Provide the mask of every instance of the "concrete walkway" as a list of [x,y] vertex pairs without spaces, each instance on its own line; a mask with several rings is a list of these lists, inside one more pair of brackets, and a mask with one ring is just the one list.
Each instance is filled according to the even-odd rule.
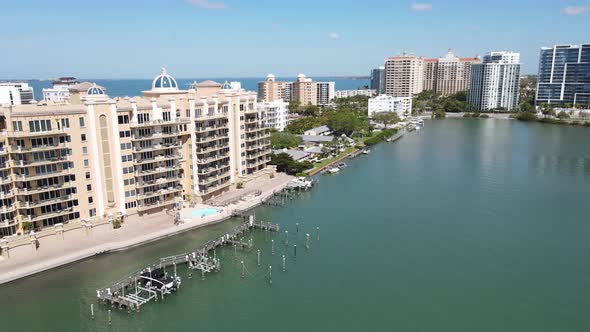
[[[262,195],[221,208],[223,212],[204,217],[196,217],[181,224],[175,225],[173,216],[161,213],[147,217],[130,216],[125,221],[120,229],[112,229],[111,227],[93,228],[88,236],[71,236],[65,235],[63,239],[55,237],[51,239],[43,240],[36,252],[31,248],[27,254],[14,255],[7,259],[0,259],[0,284],[8,282],[103,253],[130,248],[136,246],[207,225],[217,223],[229,219],[236,210],[241,211],[250,209],[259,205],[276,191],[282,190],[293,178],[284,174],[278,174],[274,179],[258,179],[256,184],[252,183],[249,187],[257,186],[257,189],[262,191]],[[233,190],[225,195],[233,194]]]

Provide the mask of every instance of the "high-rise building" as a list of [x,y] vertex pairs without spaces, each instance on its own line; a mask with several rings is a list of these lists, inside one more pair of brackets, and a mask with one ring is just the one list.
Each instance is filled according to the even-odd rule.
[[590,44],[584,44],[580,45],[556,45],[552,47],[544,47],[541,49],[540,56],[536,102],[537,105],[545,103],[554,105],[577,104],[586,105],[590,104]]
[[286,82],[276,81],[274,74],[269,74],[266,79],[266,80],[258,83],[258,99],[262,101],[273,102],[273,101],[282,100],[287,102],[291,101],[292,97],[292,82]]
[[433,91],[445,95],[450,95],[462,91],[466,91],[469,86],[471,74],[471,65],[480,62],[479,57],[469,58],[461,58],[457,57],[450,51],[443,57],[435,59],[424,59],[424,90]]
[[34,100],[34,92],[32,87],[28,83],[24,82],[0,82],[0,105],[5,104],[17,105],[24,104],[31,104]]
[[411,55],[402,55],[388,58],[385,63],[385,94],[394,97],[410,97],[423,91],[424,85],[423,81],[424,71],[424,60],[423,58]]
[[266,123],[269,128],[273,128],[280,132],[280,131],[284,131],[288,124],[289,120],[287,103],[280,99],[272,102],[263,102],[257,103],[261,113],[266,114]]
[[340,90],[336,91],[336,98],[346,98],[356,96],[361,96],[372,97],[378,94],[376,90],[370,89],[359,89],[357,90]]
[[143,92],[143,97],[123,98],[110,98],[102,87],[86,82],[71,86],[69,103],[47,103],[43,105],[19,105],[1,108],[4,119],[0,137],[0,202],[0,237],[21,232],[26,228],[39,229],[61,223],[104,217],[136,214],[143,215],[171,209],[189,195],[199,201],[208,200],[228,190],[231,185],[249,177],[253,177],[266,168],[270,151],[269,135],[264,110],[257,107],[256,93],[209,81],[193,84],[189,90],[180,90],[175,79],[164,71],[153,80],[151,89]]
[[318,105],[317,90],[317,83],[303,74],[299,74],[296,81],[292,84],[292,100],[298,101],[302,106],[309,105]]
[[335,97],[335,82],[317,82],[317,105],[328,105]]
[[512,52],[491,52],[485,55],[481,64],[473,64],[472,68],[469,93],[468,94],[468,102],[472,110],[480,111],[501,110],[511,111],[518,107],[520,68],[520,54]]
[[383,94],[385,89],[385,68],[386,67],[382,66],[380,67],[372,70],[371,73],[371,77],[370,88],[371,90],[375,90],[378,94]]

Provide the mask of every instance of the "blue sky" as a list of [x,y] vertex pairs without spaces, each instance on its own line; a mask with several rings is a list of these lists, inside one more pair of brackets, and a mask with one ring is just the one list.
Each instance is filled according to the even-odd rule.
[[19,0],[3,2],[0,12],[3,33],[0,54],[0,78],[47,78],[66,75],[89,78],[152,78],[163,65],[176,77],[259,77],[271,72],[280,76],[293,76],[300,72],[313,76],[348,75],[367,75],[370,69],[383,63],[386,57],[405,51],[428,57],[442,56],[451,47],[458,56],[471,56],[493,50],[513,50],[521,53],[524,73],[536,73],[539,47],[559,43],[590,43],[590,2],[562,0],[428,1],[369,0],[359,1],[310,0],[116,0],[86,1],[74,0]]

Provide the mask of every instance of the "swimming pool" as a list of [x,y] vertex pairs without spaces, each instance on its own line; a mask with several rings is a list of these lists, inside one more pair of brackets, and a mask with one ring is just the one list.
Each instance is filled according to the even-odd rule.
[[191,215],[194,217],[200,217],[212,215],[221,212],[217,209],[213,208],[198,208],[192,210]]

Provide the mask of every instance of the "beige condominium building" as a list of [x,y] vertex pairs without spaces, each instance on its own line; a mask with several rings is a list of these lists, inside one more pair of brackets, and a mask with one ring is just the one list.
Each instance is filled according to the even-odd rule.
[[424,68],[424,58],[406,54],[399,56],[395,56],[388,58],[385,62],[385,94],[394,97],[410,97],[423,91],[424,83],[423,84]]
[[0,108],[0,237],[19,233],[28,228],[39,229],[59,223],[103,217],[137,214],[144,215],[170,209],[189,196],[202,202],[229,190],[231,185],[256,175],[265,169],[269,160],[269,135],[264,112],[258,108],[256,94],[210,81],[192,84],[189,90],[180,90],[175,80],[163,70],[153,81],[151,89],[143,92],[143,97],[110,98],[102,87],[86,82],[70,87],[70,102],[66,104],[41,103]]
[[291,101],[292,95],[292,87],[293,83],[291,82],[276,81],[276,77],[272,74],[268,74],[266,80],[258,83],[258,99],[261,101],[270,102],[274,102],[280,100],[287,102]]
[[293,82],[292,91],[292,99],[300,102],[301,105],[318,105],[317,90],[317,83],[303,74],[299,74],[296,81]]
[[450,49],[444,57],[433,59],[424,59],[424,90],[436,92],[445,95],[450,95],[458,92],[465,91],[469,88],[472,64],[481,63],[480,57],[468,58],[460,58],[455,56]]

